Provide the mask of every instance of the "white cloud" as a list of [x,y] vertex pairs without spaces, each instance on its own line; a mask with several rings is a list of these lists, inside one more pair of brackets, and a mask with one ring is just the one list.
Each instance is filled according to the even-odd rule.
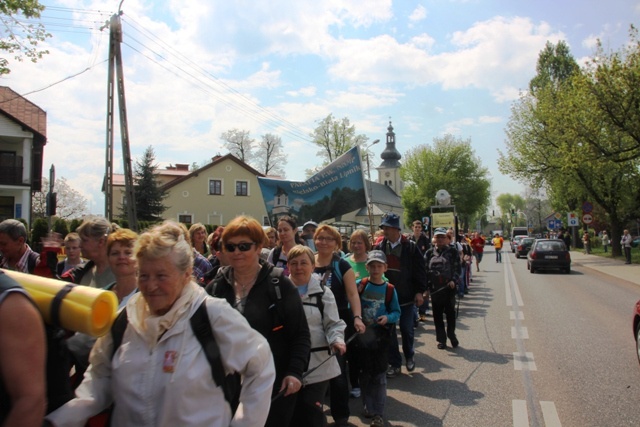
[[[334,77],[352,81],[371,82],[393,81],[417,85],[440,84],[445,89],[460,89],[470,87],[488,90],[501,102],[514,99],[518,92],[534,72],[538,54],[548,40],[555,42],[563,38],[563,34],[554,31],[544,22],[537,25],[525,18],[495,18],[474,24],[470,29],[453,33],[450,40],[453,49],[432,56],[423,48],[432,46],[432,40],[421,44],[401,43],[387,34],[364,40],[343,40],[335,49],[336,61],[329,70]],[[423,34],[420,40],[429,40],[430,36]],[[444,41],[437,41],[441,46]]]
[[294,91],[288,91],[285,93],[289,96],[294,97],[298,97],[302,96],[307,97],[315,96],[317,92],[317,88],[314,86],[307,86]]
[[421,5],[418,5],[409,16],[409,20],[413,23],[424,20],[427,16],[427,11],[425,7]]

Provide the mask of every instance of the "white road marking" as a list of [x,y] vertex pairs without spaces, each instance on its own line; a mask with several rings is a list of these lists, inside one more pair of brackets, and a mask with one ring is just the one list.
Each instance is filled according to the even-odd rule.
[[529,339],[527,327],[522,326],[520,327],[513,326],[511,328],[511,335],[513,339],[519,339],[517,338],[524,339]]
[[540,404],[541,406],[546,427],[561,427],[561,423],[554,403],[549,401],[541,401]]
[[512,400],[513,425],[513,427],[529,427],[528,414],[526,402],[525,400]]
[[514,367],[515,370],[519,370],[536,371],[537,369],[532,352],[525,352],[524,354],[516,352],[513,353]]
[[510,320],[524,320],[524,313],[521,311],[516,311],[518,312],[512,311],[510,311]]
[[[529,415],[526,400],[512,400],[512,407],[513,427],[529,427]],[[561,427],[561,423],[554,403],[549,401],[540,401],[540,405],[542,410],[545,427]]]

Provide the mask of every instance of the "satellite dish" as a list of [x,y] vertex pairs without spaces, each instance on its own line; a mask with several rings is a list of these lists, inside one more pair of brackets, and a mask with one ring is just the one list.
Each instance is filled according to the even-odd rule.
[[449,206],[451,203],[451,195],[445,190],[438,190],[436,194],[436,201],[438,205],[443,206]]

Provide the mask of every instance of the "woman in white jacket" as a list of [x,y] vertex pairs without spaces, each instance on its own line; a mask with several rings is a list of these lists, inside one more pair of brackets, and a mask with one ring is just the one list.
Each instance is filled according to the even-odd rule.
[[326,419],[323,408],[323,403],[329,384],[329,380],[340,375],[340,367],[335,357],[325,361],[333,353],[345,354],[346,348],[344,337],[345,323],[339,316],[335,299],[333,293],[328,289],[321,287],[319,279],[313,273],[315,266],[315,257],[313,251],[308,247],[301,245],[295,245],[288,253],[288,265],[291,280],[296,286],[302,299],[311,337],[311,350],[308,370],[303,377],[303,388],[300,390],[291,424],[293,426],[322,427],[326,425]]
[[[84,426],[87,419],[114,404],[111,425],[124,427],[129,426],[169,427],[182,426],[263,426],[269,411],[271,390],[275,376],[273,361],[268,343],[259,333],[252,329],[244,318],[225,301],[208,296],[192,279],[192,251],[180,227],[176,223],[166,222],[139,236],[134,252],[138,266],[138,287],[140,292],[130,298],[125,307],[128,323],[122,338],[122,342],[113,355],[113,341],[111,333],[99,339],[91,352],[89,368],[83,382],[76,391],[77,397],[49,415],[46,419],[56,426]],[[204,301],[215,340],[220,350],[222,364],[226,373],[239,372],[243,379],[239,405],[234,415],[224,396],[223,391],[212,379],[211,368],[200,343],[191,328],[190,319]]]

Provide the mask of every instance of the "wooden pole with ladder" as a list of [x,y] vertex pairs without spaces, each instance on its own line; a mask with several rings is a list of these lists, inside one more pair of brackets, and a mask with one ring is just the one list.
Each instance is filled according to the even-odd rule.
[[113,218],[113,172],[114,160],[113,155],[115,98],[114,93],[117,87],[117,91],[122,148],[125,184],[125,197],[123,203],[123,208],[127,214],[128,226],[131,230],[138,231],[138,226],[132,168],[127,117],[121,47],[122,37],[121,10],[111,17],[109,23],[110,34],[108,80],[106,135],[106,158],[105,163],[106,167],[105,180],[105,217],[111,222]]

